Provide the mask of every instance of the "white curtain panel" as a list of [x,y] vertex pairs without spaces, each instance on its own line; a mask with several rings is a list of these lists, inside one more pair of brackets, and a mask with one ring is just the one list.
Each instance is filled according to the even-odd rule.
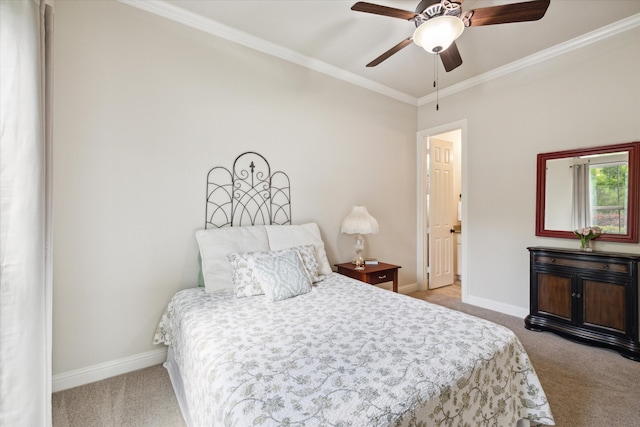
[[573,165],[573,202],[572,206],[573,218],[573,229],[575,230],[589,226],[591,213],[590,206],[590,195],[589,190],[590,186],[589,175],[589,163],[577,164]]
[[51,207],[50,80],[50,54],[52,9],[41,0],[0,0],[0,426],[51,426],[51,342],[52,330]]

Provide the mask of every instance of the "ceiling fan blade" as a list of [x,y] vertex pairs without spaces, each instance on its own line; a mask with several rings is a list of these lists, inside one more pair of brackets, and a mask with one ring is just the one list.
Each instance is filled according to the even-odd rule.
[[463,62],[457,46],[454,41],[447,49],[439,53],[441,60],[446,71],[449,72],[461,65]]
[[545,14],[550,4],[550,0],[537,0],[532,1],[489,7],[472,10],[473,14],[470,20],[470,26],[479,26],[508,23],[517,22],[533,21],[541,19]]
[[412,42],[412,38],[409,37],[387,51],[366,65],[366,67],[372,67],[376,66],[396,53],[407,46]]
[[390,7],[363,2],[356,2],[351,8],[351,10],[375,14],[397,18],[401,19],[410,20],[414,19],[418,14],[414,12],[398,9]]

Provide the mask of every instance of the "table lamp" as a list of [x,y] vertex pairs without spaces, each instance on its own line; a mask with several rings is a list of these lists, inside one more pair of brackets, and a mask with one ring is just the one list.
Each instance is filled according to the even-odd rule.
[[356,255],[353,261],[356,270],[364,270],[364,260],[362,256],[362,253],[364,249],[364,241],[363,234],[376,234],[379,230],[379,226],[377,220],[369,214],[365,206],[354,206],[348,216],[343,221],[341,227],[341,232],[347,234],[356,234],[355,245],[355,251]]

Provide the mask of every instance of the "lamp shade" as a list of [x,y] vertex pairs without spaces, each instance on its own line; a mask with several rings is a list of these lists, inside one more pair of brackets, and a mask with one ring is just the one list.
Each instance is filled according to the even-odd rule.
[[464,23],[459,17],[447,15],[432,18],[420,25],[415,31],[413,37],[413,41],[419,46],[431,53],[438,53],[447,49],[462,33],[464,29]]
[[348,216],[343,221],[341,227],[341,232],[347,234],[376,234],[379,230],[379,225],[376,219],[369,214],[365,206],[354,206]]

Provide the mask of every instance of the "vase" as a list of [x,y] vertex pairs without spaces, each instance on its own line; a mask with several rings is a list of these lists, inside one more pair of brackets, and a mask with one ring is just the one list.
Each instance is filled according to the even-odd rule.
[[585,239],[581,239],[581,250],[587,252],[592,252],[593,249],[592,248],[591,239],[589,239],[583,238]]

